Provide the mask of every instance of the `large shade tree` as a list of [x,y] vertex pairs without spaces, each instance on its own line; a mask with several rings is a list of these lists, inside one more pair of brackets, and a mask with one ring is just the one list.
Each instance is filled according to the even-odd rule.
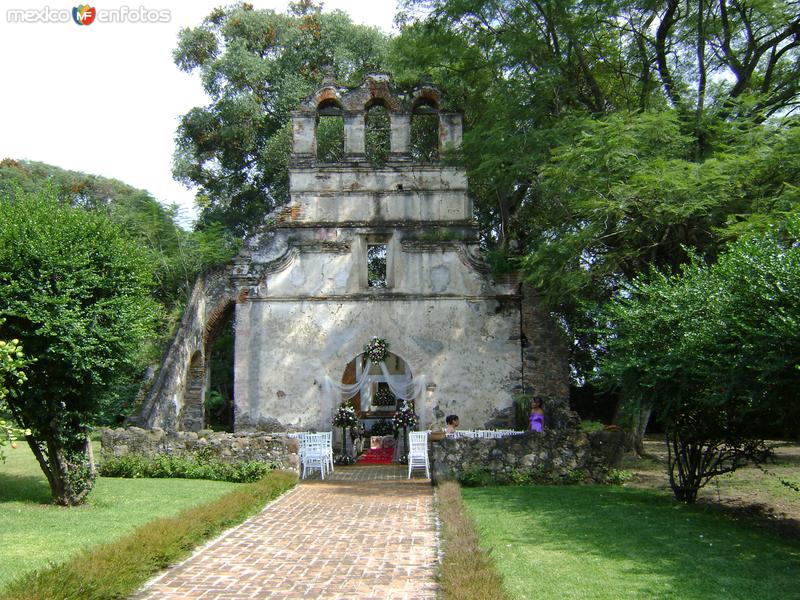
[[28,355],[36,366],[27,370],[27,386],[5,399],[17,424],[30,430],[27,440],[49,483],[55,502],[66,506],[82,503],[92,488],[94,476],[87,426],[97,417],[100,396],[124,366],[135,361],[143,340],[148,336],[157,307],[148,295],[152,280],[152,270],[145,253],[105,216],[62,205],[52,192],[28,193],[20,191],[0,196],[0,320],[0,339],[19,339]]
[[800,4],[790,1],[733,2],[726,0],[631,2],[527,2],[519,0],[406,0],[402,33],[392,44],[392,61],[401,79],[427,70],[465,113],[464,158],[486,244],[522,261],[524,272],[541,286],[545,297],[575,340],[575,373],[588,377],[596,366],[596,311],[622,284],[650,265],[673,269],[687,261],[686,245],[712,261],[724,241],[755,224],[762,226],[798,210],[797,121],[790,118],[800,101]]

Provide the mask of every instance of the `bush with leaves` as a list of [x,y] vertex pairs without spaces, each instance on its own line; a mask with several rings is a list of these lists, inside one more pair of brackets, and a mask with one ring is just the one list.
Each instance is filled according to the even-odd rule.
[[36,361],[36,367],[27,370],[28,385],[5,400],[16,422],[31,432],[26,439],[48,480],[56,503],[71,506],[83,502],[92,487],[94,475],[87,429],[98,413],[100,398],[123,369],[135,363],[143,341],[150,335],[153,318],[159,312],[148,294],[152,283],[152,269],[144,252],[104,215],[62,205],[52,191],[33,193],[19,192],[0,196],[0,319],[0,339],[21,339],[27,355]]
[[276,468],[277,464],[258,461],[244,461],[229,463],[201,452],[193,455],[183,456],[160,454],[153,457],[135,454],[104,458],[101,462],[98,469],[100,475],[107,477],[138,478],[171,478],[202,479],[240,483],[247,483],[259,480]]

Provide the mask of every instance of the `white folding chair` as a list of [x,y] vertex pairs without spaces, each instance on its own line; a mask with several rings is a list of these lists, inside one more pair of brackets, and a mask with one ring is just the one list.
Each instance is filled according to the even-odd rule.
[[332,473],[334,470],[334,463],[333,456],[334,458],[332,443],[332,432],[321,432],[327,449],[327,459],[326,466]]
[[316,469],[320,471],[320,478],[324,480],[325,472],[327,468],[328,458],[327,442],[325,438],[324,434],[306,434],[305,441],[304,459],[302,473],[302,477],[304,480],[309,469],[313,470]]
[[424,468],[426,473],[426,477],[430,479],[430,471],[428,455],[427,432],[409,432],[408,472],[408,478],[410,479],[413,468]]
[[304,463],[305,452],[307,440],[307,436],[309,435],[309,432],[296,432],[298,433],[289,434],[289,437],[295,437],[298,441],[298,456],[300,463],[301,470]]

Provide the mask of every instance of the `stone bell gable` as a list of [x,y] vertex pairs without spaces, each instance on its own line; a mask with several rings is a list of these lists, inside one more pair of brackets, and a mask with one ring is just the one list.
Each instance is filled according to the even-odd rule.
[[[329,79],[292,114],[293,133],[289,203],[273,214],[261,233],[247,240],[244,250],[222,274],[200,278],[186,316],[144,406],[141,422],[152,427],[199,429],[202,425],[202,401],[208,376],[208,349],[219,320],[233,311],[235,320],[234,417],[236,430],[331,429],[331,412],[339,400],[326,397],[324,381],[352,383],[365,366],[361,354],[365,343],[376,336],[389,342],[388,372],[375,371],[368,384],[376,389],[389,377],[426,384],[416,400],[422,428],[442,424],[446,414],[460,414],[462,428],[509,426],[513,418],[513,397],[524,390],[564,403],[568,394],[568,361],[563,340],[532,294],[523,294],[515,277],[493,278],[482,259],[465,170],[436,161],[415,161],[411,152],[412,121],[420,114],[435,115],[438,122],[438,156],[457,151],[461,143],[461,115],[440,112],[440,91],[427,84],[403,95],[394,90],[390,77],[376,73],[355,88],[342,88]],[[388,158],[382,165],[368,161],[366,116],[376,104],[387,110],[390,128]],[[318,124],[325,116],[338,116],[343,122],[341,157],[337,162],[323,162],[318,156]],[[375,406],[361,405],[363,419],[381,417]],[[354,399],[356,404],[368,402],[368,395]]]

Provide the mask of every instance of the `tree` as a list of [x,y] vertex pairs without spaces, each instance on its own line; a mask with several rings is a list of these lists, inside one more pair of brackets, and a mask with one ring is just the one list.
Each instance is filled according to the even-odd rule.
[[675,276],[654,270],[623,288],[605,314],[610,325],[605,336],[606,352],[601,361],[602,378],[617,387],[629,405],[653,404],[664,424],[669,451],[668,464],[670,483],[677,499],[694,503],[699,489],[717,475],[738,469],[746,460],[763,461],[767,454],[762,436],[778,423],[800,423],[800,409],[795,398],[800,379],[800,300],[800,218],[794,216],[783,230],[778,229],[745,237],[728,246],[715,264],[708,266],[696,257]]
[[125,365],[135,362],[143,340],[148,337],[157,307],[147,294],[152,283],[152,270],[145,253],[104,216],[61,205],[51,192],[0,195],[0,317],[6,320],[0,327],[0,339],[19,338],[37,367],[28,371],[28,386],[5,399],[17,424],[31,431],[26,439],[49,482],[56,503],[69,506],[81,503],[92,488],[94,476],[87,426],[97,414],[99,397]]
[[142,375],[150,365],[158,364],[166,345],[174,332],[197,275],[206,268],[227,262],[235,255],[239,245],[232,235],[218,226],[209,226],[197,231],[186,231],[177,224],[179,214],[177,206],[165,207],[147,191],[134,188],[120,181],[32,161],[18,161],[7,158],[0,162],[0,193],[14,195],[19,190],[29,193],[37,193],[50,187],[63,204],[102,215],[117,225],[147,253],[155,282],[151,297],[164,308],[156,313],[160,320],[152,338],[146,341],[138,363],[126,366],[113,385],[104,390],[99,401],[101,409],[97,417],[99,424],[117,425],[135,409],[134,400],[142,383]]
[[485,245],[506,255],[541,287],[546,301],[575,341],[574,371],[579,381],[591,377],[595,368],[597,312],[616,290],[651,265],[673,270],[688,260],[686,245],[712,260],[723,244],[752,226],[763,228],[798,210],[797,120],[791,117],[800,99],[800,30],[798,3],[779,0],[741,3],[725,0],[693,2],[525,2],[518,0],[406,0],[402,34],[393,42],[391,59],[402,79],[426,70],[465,114],[463,156]]
[[186,73],[198,70],[211,103],[205,107],[195,107],[180,119],[173,170],[175,177],[188,184],[199,186],[200,228],[216,221],[240,236],[260,225],[266,214],[288,200],[288,166],[291,149],[290,114],[301,98],[316,90],[330,68],[338,82],[356,84],[368,73],[384,66],[386,38],[378,29],[354,24],[341,10],[322,14],[321,5],[306,0],[290,5],[288,15],[254,8],[246,3],[213,10],[199,27],[181,30],[174,58],[177,66]]

